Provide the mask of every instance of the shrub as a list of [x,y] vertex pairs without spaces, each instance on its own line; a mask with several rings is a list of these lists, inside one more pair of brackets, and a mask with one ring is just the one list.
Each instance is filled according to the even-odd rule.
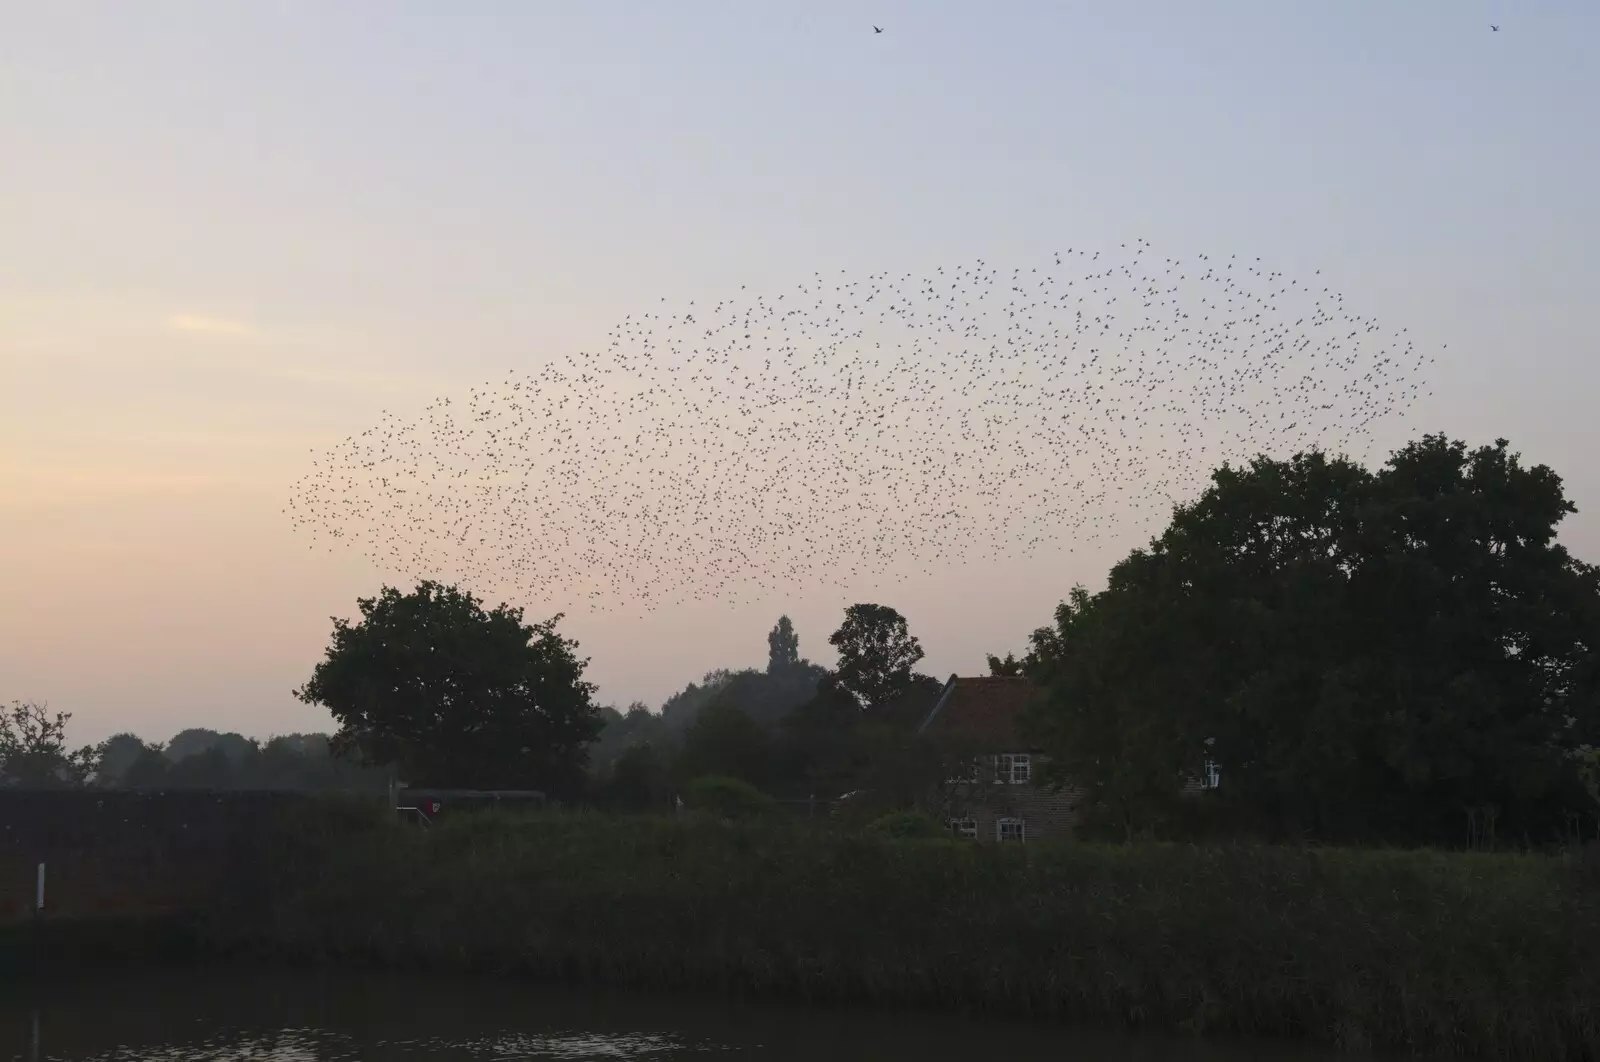
[[708,812],[722,818],[736,820],[774,816],[778,813],[779,807],[774,799],[743,780],[731,777],[710,775],[694,779],[688,783],[684,796],[685,807],[691,810]]
[[895,839],[928,839],[949,837],[949,831],[945,826],[928,814],[918,811],[895,811],[878,817],[870,822],[867,827],[868,831]]
[[858,829],[866,827],[878,818],[894,810],[882,795],[871,789],[860,789],[843,794],[833,802],[828,817],[837,824],[848,829]]

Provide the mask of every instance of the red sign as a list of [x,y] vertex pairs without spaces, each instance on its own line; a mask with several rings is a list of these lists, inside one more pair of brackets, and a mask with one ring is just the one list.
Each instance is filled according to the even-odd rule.
[[441,809],[441,803],[437,800],[431,799],[427,799],[420,802],[418,806],[420,813],[426,818],[431,821]]

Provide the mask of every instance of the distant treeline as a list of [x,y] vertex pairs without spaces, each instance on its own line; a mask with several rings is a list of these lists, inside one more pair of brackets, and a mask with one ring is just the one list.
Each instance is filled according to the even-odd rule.
[[[714,670],[667,699],[658,712],[636,702],[624,711],[602,707],[603,727],[589,749],[587,802],[615,810],[643,811],[664,809],[697,778],[731,778],[797,806],[829,803],[846,793],[860,792],[870,805],[885,810],[914,803],[931,769],[907,739],[939,694],[941,682],[912,670],[924,653],[898,612],[885,606],[857,605],[846,611],[845,622],[830,640],[846,663],[832,672],[799,656],[797,636],[788,617],[781,617],[767,638],[771,649],[766,669]],[[848,664],[859,658],[855,634],[864,625],[884,635],[877,643],[891,645],[899,663],[879,680],[852,672]]]
[[37,789],[90,787],[141,790],[277,790],[315,792],[383,791],[391,772],[332,755],[328,734],[298,733],[275,736],[264,741],[204,728],[188,728],[164,743],[149,742],[132,733],[120,733],[97,745],[62,754],[50,746],[59,744],[69,715],[48,716],[38,704],[18,703],[7,712],[11,732],[22,731],[30,741],[21,752],[8,756],[0,752],[0,779],[12,786]]
[[[1557,539],[1557,525],[1576,509],[1551,468],[1524,465],[1503,439],[1476,448],[1432,434],[1396,451],[1376,470],[1315,451],[1218,469],[1203,496],[1175,508],[1166,531],[1113,566],[1103,590],[1072,587],[1051,618],[990,670],[1030,678],[1036,691],[1014,738],[1041,756],[1034,782],[1079,792],[1078,836],[1191,839],[1204,835],[1407,845],[1560,846],[1600,835],[1600,568],[1573,557]],[[751,801],[833,802],[847,793],[862,811],[940,813],[941,787],[959,761],[1002,749],[933,749],[915,735],[940,686],[916,669],[924,654],[905,617],[887,604],[853,603],[827,639],[837,662],[827,669],[800,656],[798,634],[786,616],[769,631],[767,667],[714,671],[667,699],[659,711],[598,705],[578,644],[556,631],[561,615],[530,624],[517,606],[488,607],[468,589],[425,580],[409,593],[390,587],[358,601],[359,619],[337,619],[325,655],[295,696],[330,713],[338,731],[253,742],[238,735],[192,730],[157,748],[130,734],[72,752],[64,739],[66,717],[25,702],[0,715],[0,777],[14,785],[362,788],[394,777],[418,787],[539,790],[561,804],[629,811],[666,810],[710,779]],[[1200,775],[1216,776],[1199,823],[1184,789]]]
[[228,732],[191,727],[161,745],[146,743],[131,733],[118,734],[104,744],[93,783],[100,786],[131,789],[289,790],[302,791],[380,791],[386,788],[391,771],[370,767],[331,754],[329,735],[318,733],[298,733],[275,736],[263,741]]
[[[667,810],[695,777],[732,778],[786,801],[822,805],[851,790],[912,790],[891,777],[904,763],[902,738],[929,709],[941,683],[911,670],[924,652],[898,612],[885,606],[853,606],[833,640],[848,661],[857,659],[861,624],[892,644],[899,665],[892,675],[831,671],[800,656],[798,636],[789,618],[781,617],[769,634],[767,668],[717,669],[668,697],[657,711],[638,701],[622,710],[610,705],[593,706],[596,734],[587,742],[582,773],[558,794],[564,803],[625,811]],[[185,730],[163,743],[122,732],[99,744],[70,751],[64,738],[70,713],[48,713],[43,705],[17,701],[0,721],[0,782],[28,788],[78,788],[230,790],[382,791],[391,779],[418,781],[391,767],[364,766],[356,748],[340,750],[328,733],[294,733],[261,740],[202,727]]]

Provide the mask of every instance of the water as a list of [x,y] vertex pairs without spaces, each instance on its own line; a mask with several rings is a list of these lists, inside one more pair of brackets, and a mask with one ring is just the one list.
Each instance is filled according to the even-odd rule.
[[34,1062],[498,1062],[742,1059],[848,1062],[972,1062],[983,1059],[1122,1062],[1328,1062],[1339,1056],[1318,1048],[1080,1031],[1048,1023],[850,1008],[785,1006],[708,998],[566,990],[525,983],[417,975],[339,974],[196,970],[124,973],[25,988],[0,985],[0,1059]]

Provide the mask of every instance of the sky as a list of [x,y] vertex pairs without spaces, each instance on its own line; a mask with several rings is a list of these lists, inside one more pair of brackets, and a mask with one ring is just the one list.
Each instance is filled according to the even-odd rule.
[[[358,598],[427,573],[382,571],[354,553],[308,548],[282,510],[317,453],[378,420],[596,345],[622,316],[659,302],[790,282],[818,270],[915,270],[950,261],[1035,259],[1062,245],[1110,246],[1139,237],[1168,255],[1249,255],[1295,276],[1321,271],[1353,305],[1441,349],[1428,398],[1392,442],[1440,431],[1478,446],[1504,435],[1528,462],[1553,466],[1579,509],[1561,538],[1581,559],[1600,560],[1599,361],[1600,238],[1600,71],[1591,60],[1600,10],[1591,0],[1247,0],[1111,2],[507,2],[0,3],[0,702],[30,698],[70,713],[77,742],[129,729],[156,740],[193,725],[256,735],[332,728],[327,713],[292,698]],[[826,638],[855,596],[837,589],[730,609],[707,603],[632,617],[587,612],[570,601],[511,601],[578,640],[603,702],[652,704],[714,667],[761,666],[776,615],[792,615],[806,656],[831,664]],[[948,567],[877,594],[908,617],[933,675],[982,672],[985,653],[1020,649],[1075,582],[1100,587],[1109,565],[1141,540],[1096,550]]]

